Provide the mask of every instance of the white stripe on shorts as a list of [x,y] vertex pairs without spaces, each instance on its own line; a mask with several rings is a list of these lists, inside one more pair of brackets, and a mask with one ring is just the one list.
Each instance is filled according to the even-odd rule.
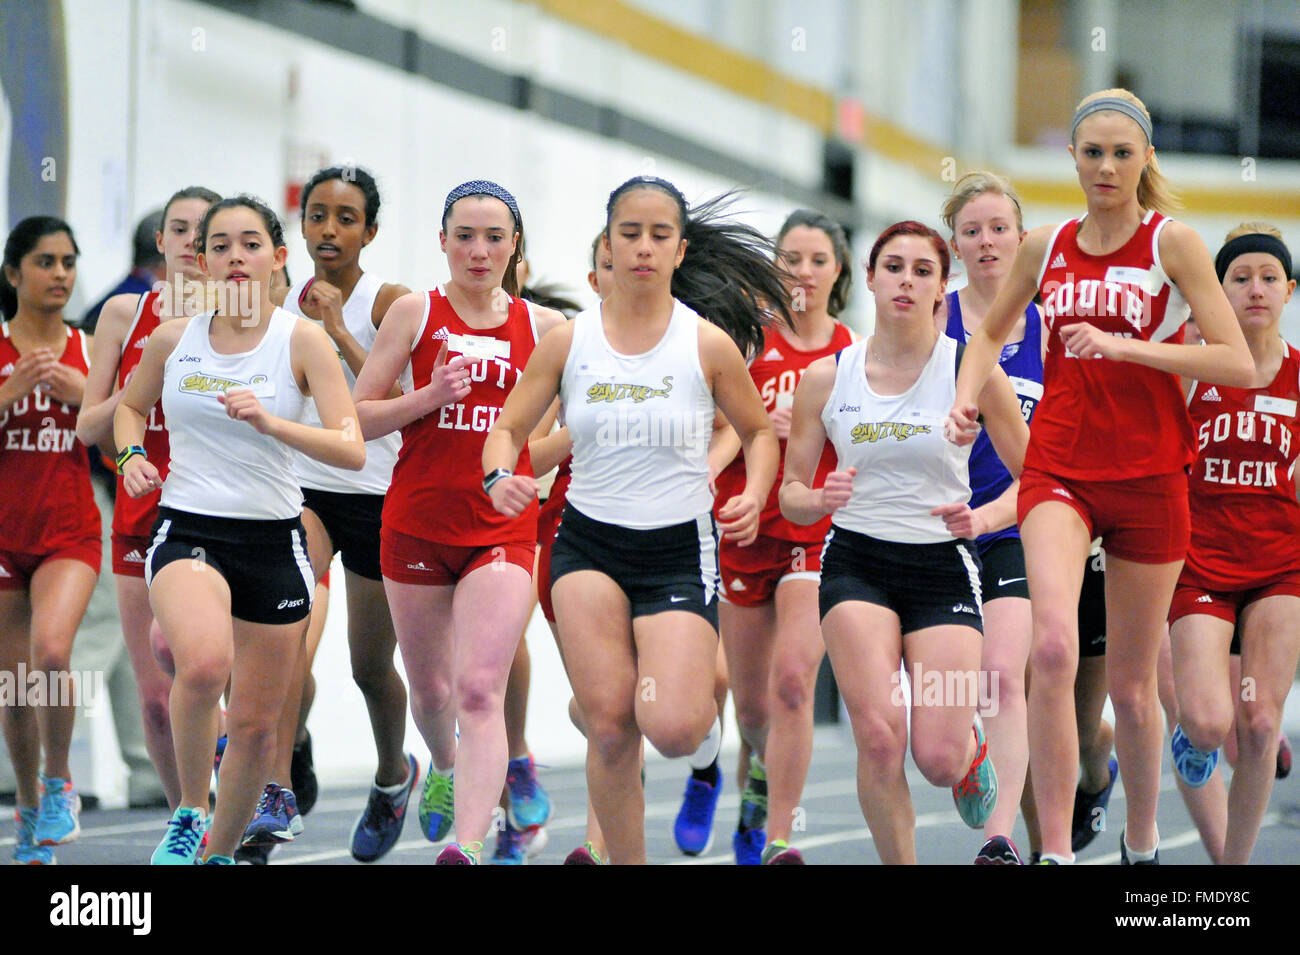
[[958,542],[957,549],[968,572],[968,577],[977,607],[982,617],[982,594],[979,570],[971,556],[966,544]]
[[171,519],[166,519],[161,524],[145,556],[145,570],[146,586],[150,588],[152,579],[152,568],[151,561],[152,555],[157,547],[164,542],[171,525]]
[[711,514],[707,513],[697,517],[697,532],[699,543],[701,581],[704,588],[704,602],[706,606],[711,603],[718,589],[718,572],[717,547]]
[[301,542],[298,528],[293,528],[291,532],[292,547],[296,563],[302,573],[306,590],[308,609],[312,606],[314,595],[315,580],[313,570]]

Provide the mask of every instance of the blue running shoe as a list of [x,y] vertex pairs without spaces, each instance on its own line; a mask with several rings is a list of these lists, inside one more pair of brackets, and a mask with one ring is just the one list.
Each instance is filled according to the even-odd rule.
[[1101,792],[1093,794],[1084,793],[1081,788],[1076,790],[1073,812],[1072,831],[1072,851],[1078,853],[1092,842],[1097,833],[1106,829],[1108,802],[1119,773],[1117,760],[1113,757],[1108,761],[1109,783]]
[[505,827],[498,832],[496,850],[490,862],[493,865],[527,865],[526,840],[526,833],[516,830],[507,819]]
[[228,736],[223,734],[218,737],[214,754],[213,769],[214,783],[219,784],[219,772],[220,768],[228,742]]
[[733,849],[737,865],[760,865],[766,842],[766,837],[764,829],[738,829],[733,835]]
[[271,845],[291,841],[294,837],[282,788],[277,783],[269,783],[265,787],[252,819],[246,829],[241,845]]
[[428,840],[435,842],[445,839],[450,832],[454,823],[454,775],[444,776],[436,772],[434,767],[431,763],[425,782],[418,810],[421,828]]
[[408,775],[404,787],[396,796],[388,794],[378,787],[372,786],[366,807],[353,829],[351,839],[351,855],[358,861],[367,863],[377,861],[393,847],[401,834],[410,797],[418,783],[419,767],[415,757],[407,753]]
[[14,863],[21,865],[55,865],[53,848],[37,844],[34,838],[39,812],[37,808],[19,808],[15,814],[16,831],[15,840]]
[[291,837],[295,838],[303,833],[305,827],[298,806],[295,794],[292,790],[281,788],[281,794],[284,804],[286,816],[288,820]]
[[693,856],[707,854],[712,846],[714,836],[713,825],[714,816],[723,783],[723,774],[719,768],[716,783],[712,786],[693,777],[688,778],[682,805],[674,824],[674,838],[681,852]]
[[1193,746],[1178,724],[1174,729],[1171,740],[1171,748],[1174,765],[1180,777],[1192,788],[1200,788],[1209,781],[1217,765],[1219,754],[1217,749],[1209,753],[1202,752]]
[[209,822],[205,815],[197,809],[189,808],[178,808],[167,825],[167,834],[153,853],[151,859],[151,865],[192,865],[195,861]]
[[550,818],[552,810],[548,794],[537,780],[536,769],[532,756],[528,754],[524,757],[509,760],[506,781],[509,796],[507,812],[509,824],[520,831],[536,826],[544,826]]
[[71,781],[41,775],[42,794],[34,837],[37,844],[44,846],[53,846],[69,843],[76,840],[80,833],[79,816],[81,800]]
[[992,759],[988,756],[985,734],[980,716],[976,712],[973,727],[976,739],[976,753],[967,774],[952,790],[955,805],[963,821],[973,829],[982,829],[995,808],[998,790],[997,778]]

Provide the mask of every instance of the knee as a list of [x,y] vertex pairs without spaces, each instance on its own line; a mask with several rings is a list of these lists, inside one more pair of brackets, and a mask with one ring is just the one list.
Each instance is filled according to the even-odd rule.
[[1276,706],[1256,701],[1243,704],[1237,715],[1238,723],[1237,732],[1239,752],[1253,754],[1265,752],[1276,746],[1280,727],[1280,710]]
[[913,735],[912,744],[912,756],[918,768],[927,781],[936,786],[952,786],[957,784],[969,769],[968,750],[970,736],[969,732],[957,738],[941,738]]
[[810,699],[812,682],[802,668],[791,662],[778,660],[773,679],[774,696],[778,705],[789,711],[797,711],[806,707]]
[[1108,692],[1117,718],[1141,722],[1158,715],[1159,711],[1158,693],[1153,673],[1150,678],[1134,679],[1126,679],[1108,673]]
[[370,699],[378,697],[384,689],[390,675],[396,675],[391,660],[384,661],[354,661],[352,669],[353,680],[365,698]]
[[191,659],[178,661],[174,683],[181,685],[191,693],[206,698],[218,698],[224,691],[231,674],[231,660],[223,654],[197,654]]
[[70,646],[64,646],[62,642],[53,635],[41,634],[34,631],[32,635],[32,671],[68,671],[70,663],[71,651]]
[[639,733],[634,714],[630,709],[621,712],[609,710],[588,714],[584,713],[588,743],[604,762],[617,762],[628,755],[629,750],[634,751],[638,748]]
[[855,717],[851,709],[850,713],[858,756],[872,771],[880,773],[891,772],[902,764],[906,750],[906,725],[897,725],[875,714],[859,712]]
[[1078,658],[1077,636],[1062,618],[1049,618],[1041,623],[1036,629],[1034,642],[1030,657],[1032,671],[1035,680],[1065,683],[1073,683]]
[[412,707],[426,713],[439,713],[450,705],[452,698],[452,688],[450,680],[440,675],[429,674],[418,679],[408,676],[410,682],[409,689]]
[[463,716],[478,717],[495,713],[500,715],[504,710],[503,689],[494,675],[470,673],[463,675],[456,683],[456,701],[458,713]]
[[278,713],[257,711],[233,716],[228,711],[227,718],[227,737],[239,749],[247,752],[256,764],[274,759],[277,739],[277,731]]
[[146,733],[151,735],[170,734],[169,693],[154,693],[141,698],[141,718]]
[[747,738],[766,729],[769,721],[769,713],[763,693],[757,693],[746,699],[739,697],[734,697],[736,721],[741,734]]
[[1195,708],[1179,713],[1179,724],[1192,745],[1203,752],[1209,752],[1218,748],[1230,731],[1233,717],[1231,707],[1218,705],[1212,702],[1201,701]]

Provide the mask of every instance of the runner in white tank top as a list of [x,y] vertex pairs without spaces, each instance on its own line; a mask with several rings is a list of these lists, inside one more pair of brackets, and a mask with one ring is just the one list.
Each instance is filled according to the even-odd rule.
[[[311,574],[298,515],[301,495],[292,467],[291,448],[335,466],[360,470],[366,459],[353,404],[326,335],[272,305],[269,296],[270,275],[286,258],[280,221],[262,203],[243,195],[213,205],[202,219],[196,244],[202,264],[226,296],[217,313],[165,323],[154,332],[116,411],[114,433],[126,492],[137,497],[158,485],[158,474],[139,448],[150,408],[163,396],[171,438],[171,466],[147,566],[151,601],[176,663],[171,705],[182,799],[152,860],[157,864],[192,864],[208,822],[206,812],[211,761],[216,742],[216,706],[229,679],[230,737],[222,765],[222,785],[208,844],[208,855],[229,862],[256,810],[253,826],[286,839],[300,829],[292,794],[271,782],[270,746],[280,711],[298,657],[311,597]],[[305,392],[312,396],[326,427],[311,428],[298,423]]]
[[[762,503],[775,475],[777,440],[736,344],[711,324],[695,319],[684,303],[708,296],[711,319],[750,349],[762,341],[762,326],[752,303],[766,300],[788,323],[788,297],[762,235],[719,218],[718,202],[690,214],[678,189],[661,179],[631,179],[612,193],[607,208],[607,243],[613,263],[614,290],[603,306],[543,337],[483,448],[484,482],[498,511],[520,514],[536,493],[534,481],[510,473],[529,434],[558,394],[565,393],[565,421],[574,442],[573,481],[552,556],[552,592],[561,644],[589,736],[588,789],[614,863],[641,864],[645,857],[643,797],[638,779],[641,734],[667,756],[688,756],[695,771],[713,766],[721,729],[713,689],[716,654],[717,541],[707,491],[707,438],[701,443],[693,427],[705,387],[742,437],[747,469],[747,487],[720,510],[721,530],[742,543],[753,540]],[[653,674],[656,690],[654,705],[636,693],[637,682]],[[602,480],[624,488],[620,508],[612,510]],[[688,357],[664,347],[680,337],[678,348],[695,349],[702,382]],[[585,513],[583,504],[604,516]]]
[[[982,827],[996,801],[996,782],[976,708],[981,643],[978,563],[973,542],[954,540],[954,532],[972,537],[965,451],[946,441],[942,426],[955,389],[957,343],[939,336],[933,320],[948,275],[949,253],[940,235],[918,222],[904,222],[886,228],[871,250],[867,275],[877,305],[874,335],[810,366],[797,388],[780,499],[784,516],[803,525],[833,515],[823,561],[819,598],[824,640],[858,740],[889,726],[889,742],[859,747],[859,798],[882,862],[915,863],[914,816],[903,767],[909,729],[897,671],[905,662],[915,692],[910,711],[911,752],[918,767],[931,784],[952,786],[959,813],[971,827]],[[996,372],[982,396],[990,438],[1013,474],[1019,472],[1029,433],[1006,375]],[[922,706],[925,671],[971,674],[969,695]],[[839,460],[822,489],[810,486],[826,439],[830,438]]]
[[[380,570],[379,537],[383,504],[401,442],[400,432],[368,441],[366,466],[357,474],[330,467],[298,454],[294,464],[304,493],[303,521],[320,595],[329,595],[323,579],[335,554],[341,554],[348,611],[348,643],[354,678],[365,700],[378,756],[377,770],[367,805],[354,826],[350,848],[357,861],[374,861],[385,855],[401,834],[406,800],[418,777],[414,757],[404,752],[406,689],[393,664],[396,639]],[[335,346],[350,390],[373,345],[380,323],[393,302],[410,290],[361,271],[360,254],[377,235],[380,197],[373,175],[364,168],[334,166],[317,171],[305,184],[301,202],[302,235],[314,265],[314,276],[286,290],[283,307],[321,324]],[[306,722],[316,690],[311,668],[327,608],[327,598],[315,604],[304,669],[286,701],[276,775],[290,775],[304,816],[314,803],[317,788]],[[304,424],[318,423],[313,408],[307,407]]]

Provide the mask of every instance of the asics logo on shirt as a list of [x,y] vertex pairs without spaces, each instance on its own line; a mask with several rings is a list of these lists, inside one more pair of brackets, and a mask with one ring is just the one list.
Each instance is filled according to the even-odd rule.
[[183,355],[178,359],[178,363],[196,363],[201,360],[199,356],[193,355]]
[[673,376],[664,376],[662,380],[663,388],[657,388],[647,385],[609,382],[592,385],[587,391],[587,403],[612,402],[628,399],[638,403],[657,397],[667,398],[672,390]]
[[903,441],[915,435],[927,434],[931,433],[931,427],[927,425],[917,425],[900,422],[885,421],[861,423],[853,428],[851,433],[853,445],[868,442],[872,443],[885,438],[892,437],[899,441]]

